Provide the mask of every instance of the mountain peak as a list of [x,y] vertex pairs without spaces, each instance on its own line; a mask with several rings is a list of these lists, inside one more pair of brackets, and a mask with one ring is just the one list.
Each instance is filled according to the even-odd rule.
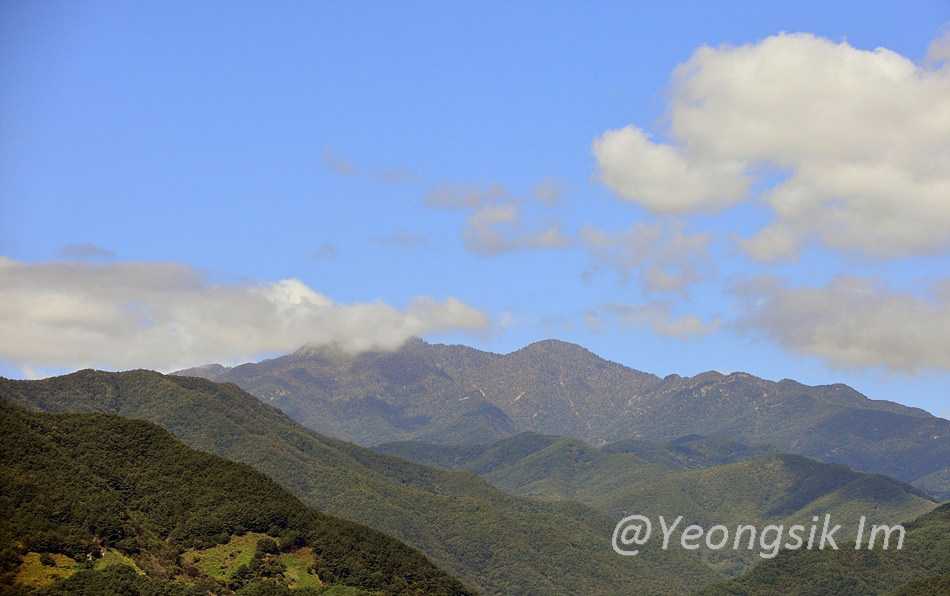
[[181,376],[191,376],[207,378],[212,380],[217,378],[229,371],[231,367],[226,367],[220,364],[213,363],[175,371],[170,374]]
[[714,370],[710,370],[696,375],[690,379],[696,383],[704,383],[717,382],[727,377],[723,373]]
[[[352,357],[360,353],[344,349],[339,343],[307,343],[296,350],[290,355],[304,358],[313,356],[322,357]],[[386,353],[404,351],[409,351],[432,346],[419,337],[413,336],[394,349],[384,349],[376,348],[367,350],[363,353]]]
[[580,345],[556,339],[546,339],[531,343],[511,353],[519,353],[550,354],[555,355],[578,354],[589,355],[600,359],[592,352]]

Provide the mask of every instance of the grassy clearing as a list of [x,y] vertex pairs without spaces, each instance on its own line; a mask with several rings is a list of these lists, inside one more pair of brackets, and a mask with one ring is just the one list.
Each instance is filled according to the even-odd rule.
[[55,565],[46,565],[41,561],[42,553],[28,552],[23,558],[15,580],[17,584],[33,587],[46,587],[61,579],[73,575],[77,569],[77,564],[75,560],[65,555],[59,554],[49,554]]
[[254,556],[257,542],[266,535],[258,533],[248,533],[241,536],[233,537],[228,543],[202,550],[189,550],[182,554],[182,560],[185,565],[191,565],[197,568],[204,574],[217,580],[225,581],[231,578],[240,566],[250,563]]
[[124,565],[132,568],[140,575],[145,575],[144,571],[137,565],[133,559],[115,549],[109,548],[105,552],[96,562],[94,566],[94,570],[102,570],[114,565]]
[[278,560],[285,565],[286,569],[284,574],[290,582],[289,588],[317,588],[322,586],[322,583],[316,575],[309,572],[310,567],[314,564],[315,559],[311,548],[307,547],[291,552],[279,554]]

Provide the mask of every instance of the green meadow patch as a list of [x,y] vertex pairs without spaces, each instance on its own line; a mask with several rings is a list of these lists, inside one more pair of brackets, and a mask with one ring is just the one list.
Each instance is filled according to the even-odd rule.
[[204,574],[217,580],[224,581],[231,579],[236,571],[243,565],[250,564],[254,557],[256,545],[261,538],[265,538],[266,534],[250,532],[240,536],[232,536],[228,543],[201,550],[192,549],[182,554],[182,562],[186,565],[196,567]]
[[311,548],[306,547],[290,552],[280,554],[277,558],[286,568],[284,575],[290,582],[289,587],[294,589],[299,588],[316,588],[321,587],[322,583],[315,573],[309,571],[316,561]]
[[32,552],[28,552],[23,558],[15,579],[15,583],[32,587],[46,587],[63,578],[69,577],[77,571],[77,564],[75,560],[65,555]]
[[132,568],[138,575],[145,575],[144,571],[128,556],[114,549],[108,548],[103,554],[95,563],[94,570],[102,570],[115,565],[123,565]]

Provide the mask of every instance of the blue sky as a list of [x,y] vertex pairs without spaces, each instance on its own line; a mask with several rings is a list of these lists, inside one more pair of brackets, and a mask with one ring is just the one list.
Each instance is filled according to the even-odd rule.
[[[767,276],[781,288],[824,287],[824,296],[855,296],[828,290],[840,276],[870,280],[884,311],[900,319],[901,305],[921,306],[918,320],[947,313],[941,293],[927,289],[950,277],[945,224],[921,207],[913,221],[935,221],[924,246],[890,237],[895,248],[883,256],[865,243],[805,242],[793,257],[778,261],[750,257],[735,239],[751,237],[774,219],[774,209],[761,199],[795,167],[770,153],[751,158],[761,169],[750,198],[723,208],[670,209],[623,195],[622,184],[608,184],[591,144],[607,132],[631,125],[670,144],[692,140],[670,132],[674,70],[702,46],[756,45],[782,32],[799,32],[868,53],[881,46],[921,66],[950,19],[950,3],[801,2],[781,7],[752,3],[476,4],[449,8],[442,3],[273,3],[267,6],[236,3],[6,3],[0,10],[0,253],[25,267],[75,261],[105,269],[127,263],[174,263],[192,270],[209,284],[240,288],[292,278],[341,304],[381,302],[405,310],[417,296],[459,300],[490,320],[478,330],[434,327],[426,337],[505,352],[548,336],[577,342],[608,358],[658,374],[741,370],[771,378],[791,377],[809,383],[847,382],[870,396],[916,405],[949,417],[950,366],[941,357],[911,367],[873,347],[848,350],[865,336],[836,337],[832,349],[797,337],[796,324],[824,335],[815,313],[778,308],[776,294],[756,293],[781,311],[752,323],[736,289]],[[660,233],[702,237],[702,251],[675,252],[659,265],[675,267],[690,258],[697,277],[671,291],[658,291],[641,280],[651,260],[617,266],[610,251],[622,251],[623,238],[595,253],[582,231],[597,230],[613,238],[638,223]],[[87,365],[123,366],[106,351],[90,360],[61,354],[19,358],[11,334],[0,354],[0,374],[17,377]],[[518,211],[500,237],[465,242],[479,215],[501,205]],[[483,198],[460,210],[432,207],[431,196],[438,192]],[[948,348],[936,339],[886,328],[885,341]],[[553,206],[534,196],[539,183],[557,191]],[[556,228],[564,242],[539,240],[539,232]],[[35,341],[57,343],[50,324]],[[821,156],[795,154],[796,163],[814,164]],[[690,160],[688,168],[701,169],[711,157]],[[270,353],[266,342],[248,358]],[[40,312],[45,325],[56,316]]]

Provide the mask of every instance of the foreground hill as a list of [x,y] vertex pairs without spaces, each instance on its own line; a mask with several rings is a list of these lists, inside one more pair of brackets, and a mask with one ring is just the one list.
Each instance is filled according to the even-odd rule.
[[[786,524],[807,523],[813,515],[829,514],[846,528],[855,528],[861,515],[868,516],[869,523],[899,523],[930,511],[938,505],[914,487],[882,476],[857,473],[842,465],[826,464],[795,455],[763,454],[734,442],[716,441],[693,436],[665,444],[651,445],[629,440],[597,449],[575,439],[524,433],[488,446],[452,447],[414,442],[380,445],[376,450],[443,467],[469,469],[512,493],[550,500],[575,500],[618,519],[628,512],[672,519],[684,515],[684,524],[695,523],[705,527],[721,523]],[[736,573],[757,559],[753,553],[722,552],[706,560],[725,573]]]
[[615,556],[608,544],[615,520],[580,504],[544,503],[505,494],[471,473],[436,470],[318,435],[296,424],[285,415],[233,385],[143,371],[112,373],[84,371],[40,381],[0,381],[0,397],[36,409],[58,412],[107,412],[160,424],[191,447],[251,465],[321,511],[366,524],[420,549],[442,568],[484,592],[495,594],[615,594],[619,585],[647,594],[677,594],[722,578],[690,553],[648,553],[633,560]]
[[761,563],[745,576],[707,590],[702,593],[709,596],[764,596],[778,594],[793,596],[823,596],[829,594],[848,596],[892,595],[897,596],[933,596],[950,593],[950,504],[946,504],[906,526],[907,533],[902,550],[873,551],[848,549],[836,551],[795,551],[782,553],[775,559]]
[[[420,553],[374,530],[315,512],[267,478],[249,467],[190,449],[153,424],[102,414],[55,415],[30,412],[0,401],[0,535],[2,586],[39,587],[60,577],[65,584],[51,588],[69,593],[142,593],[161,590],[167,593],[229,593],[233,590],[251,590],[264,581],[278,594],[281,588],[345,584],[375,593],[468,595],[463,585],[436,568]],[[237,561],[209,567],[216,553],[235,552]],[[111,566],[125,567],[124,572],[107,569]]]
[[937,497],[950,498],[950,421],[891,402],[871,400],[845,385],[808,386],[789,380],[773,382],[742,373],[724,374],[710,372],[686,378],[675,375],[662,378],[607,361],[576,345],[552,340],[539,342],[509,354],[487,353],[463,346],[433,345],[414,339],[395,352],[373,352],[352,356],[327,348],[306,348],[287,356],[231,368],[211,366],[181,372],[234,383],[286,412],[293,418],[314,430],[367,445],[403,440],[419,440],[447,444],[489,443],[522,430],[577,438],[595,445],[631,438],[664,442],[686,435],[723,436],[829,462],[845,464],[857,470],[883,474],[924,487]]

